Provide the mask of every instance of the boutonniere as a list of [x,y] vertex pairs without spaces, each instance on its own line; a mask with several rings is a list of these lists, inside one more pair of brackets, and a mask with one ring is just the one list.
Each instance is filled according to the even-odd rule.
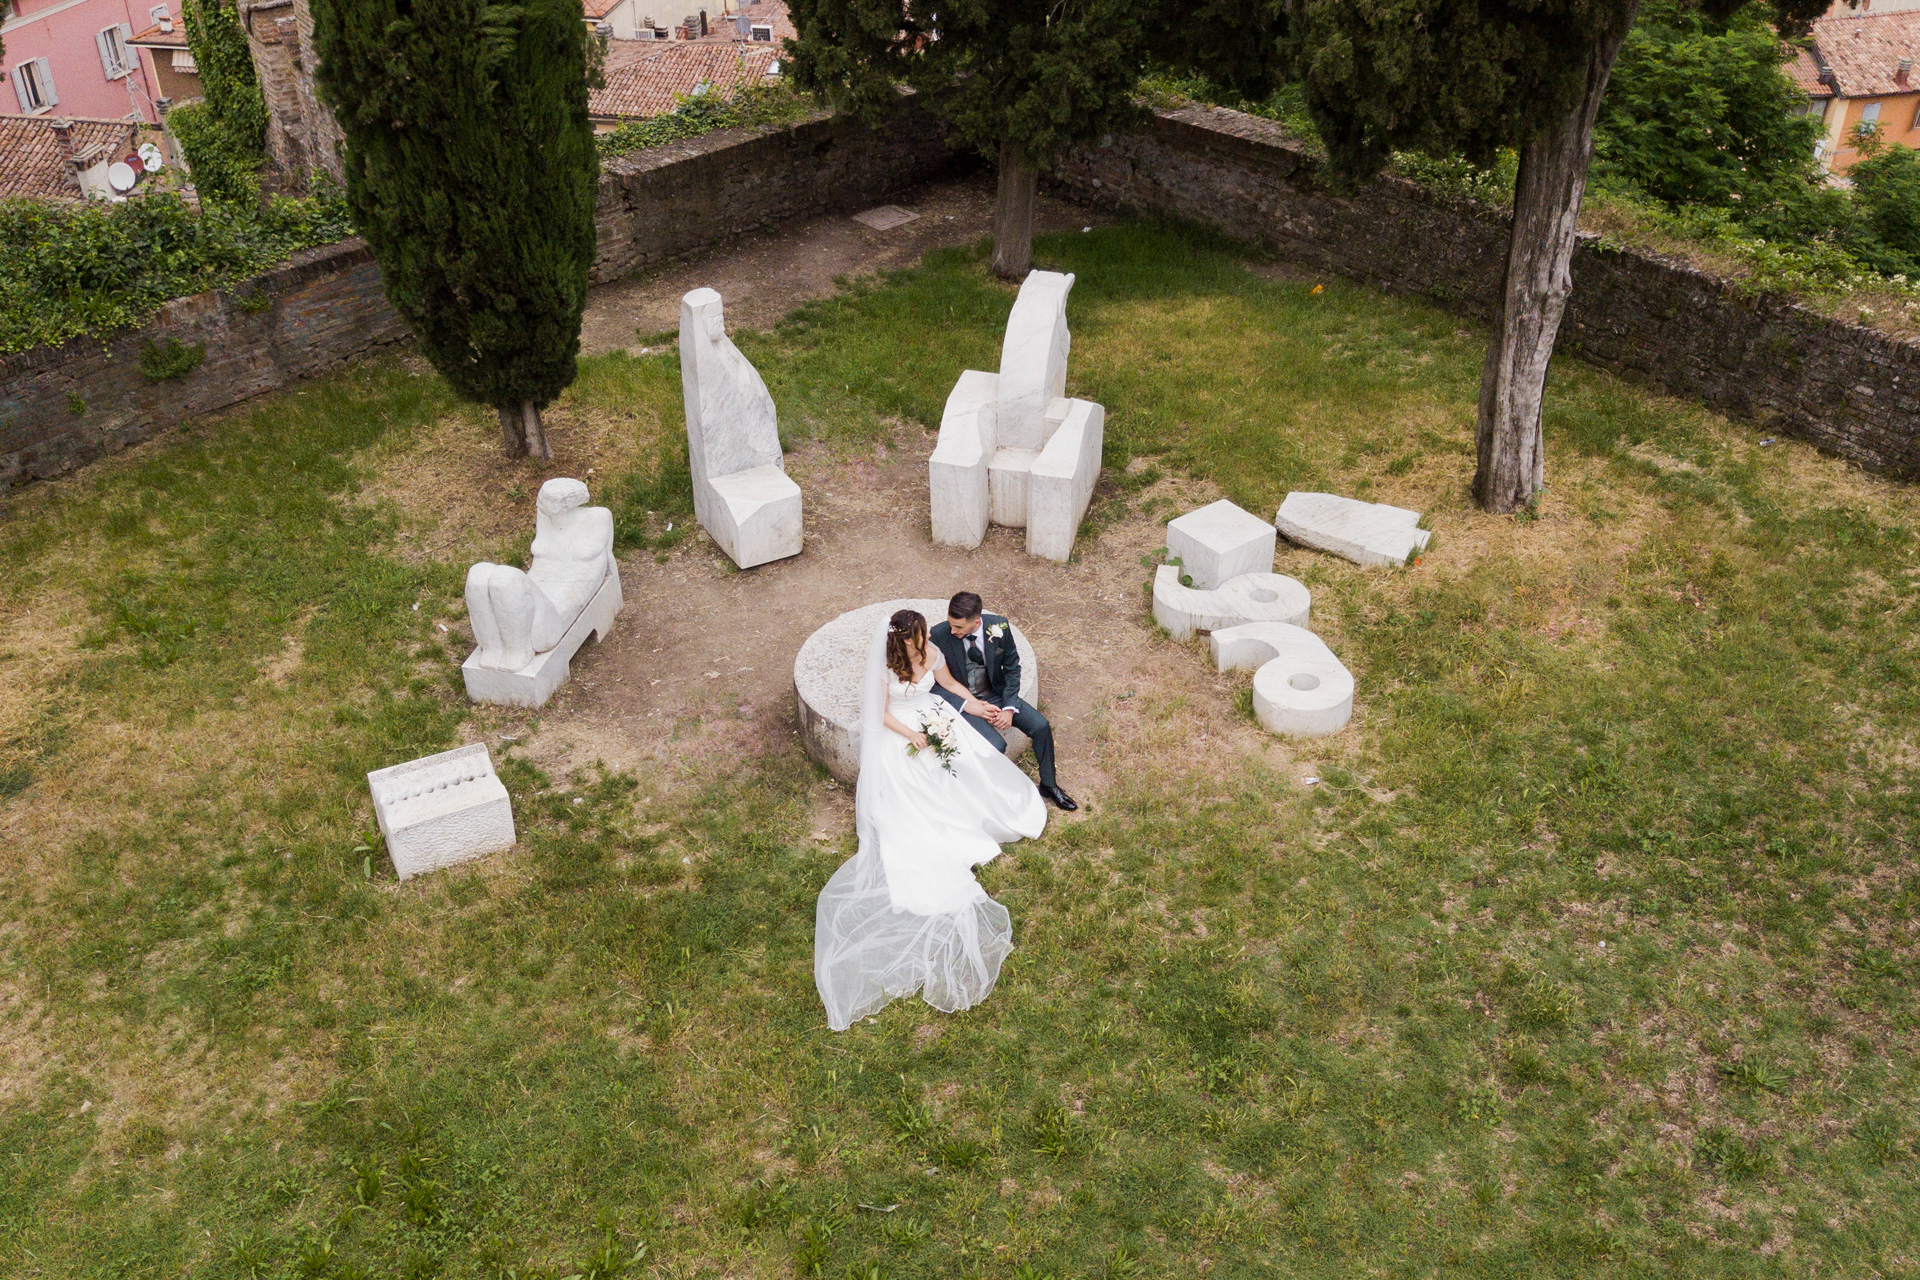
[[993,624],[988,629],[988,634],[990,638],[997,639],[1003,638],[1006,633],[1006,624]]

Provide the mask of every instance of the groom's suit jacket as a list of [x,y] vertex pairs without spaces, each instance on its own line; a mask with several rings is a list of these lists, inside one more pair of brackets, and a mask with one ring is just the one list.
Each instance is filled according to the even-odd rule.
[[[1003,616],[984,612],[978,633],[990,691],[986,700],[1002,706],[1019,696],[1021,679],[1020,659],[1010,626]],[[943,654],[950,671],[962,685],[966,685],[966,659],[962,640],[955,636],[949,623],[943,620],[929,629],[929,638]]]

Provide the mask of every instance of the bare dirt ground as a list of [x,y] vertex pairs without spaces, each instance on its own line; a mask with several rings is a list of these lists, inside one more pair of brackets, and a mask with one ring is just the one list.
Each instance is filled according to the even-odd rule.
[[[1152,572],[1142,560],[1164,543],[1164,517],[1136,514],[1081,542],[1075,562],[1063,566],[1027,555],[1022,531],[994,528],[982,546],[969,552],[934,545],[929,536],[925,476],[934,436],[917,426],[900,425],[893,444],[860,454],[815,445],[789,455],[788,466],[806,494],[806,535],[802,555],[742,572],[702,534],[664,556],[642,551],[621,560],[625,610],[607,642],[581,650],[570,683],[538,714],[479,708],[468,732],[493,741],[519,739],[521,753],[555,776],[586,775],[593,764],[686,780],[730,772],[732,760],[797,747],[792,676],[794,657],[812,631],[846,610],[896,597],[943,597],[970,588],[1027,632],[1037,652],[1043,709],[1055,725],[1061,785],[1090,807],[1097,805],[1116,755],[1100,744],[1132,737],[1140,716],[1161,719],[1170,711],[1165,691],[1177,690],[1197,751],[1260,756],[1282,771],[1296,772],[1292,750],[1233,711],[1234,676],[1216,676],[1200,647],[1174,644],[1152,626],[1143,586]],[[1188,507],[1212,498],[1208,485],[1168,478],[1145,492]],[[823,794],[828,809],[849,807]]]
[[[724,296],[729,330],[766,330],[800,303],[835,293],[842,278],[912,266],[930,249],[964,245],[990,234],[994,190],[992,174],[984,172],[961,179],[931,184],[895,196],[889,202],[921,215],[900,227],[878,232],[841,213],[794,221],[751,233],[698,256],[593,290],[583,319],[582,352],[589,355],[638,346],[677,329],[680,298],[695,287],[713,287]],[[1066,202],[1042,196],[1036,214],[1036,231],[1044,233],[1099,224],[1108,219]]]

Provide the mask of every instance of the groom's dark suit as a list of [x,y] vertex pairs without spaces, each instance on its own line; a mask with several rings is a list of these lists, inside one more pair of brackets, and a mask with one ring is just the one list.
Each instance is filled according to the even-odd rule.
[[[1041,786],[1056,787],[1053,734],[1048,719],[1018,696],[1021,676],[1020,657],[1009,625],[1003,616],[983,612],[979,626],[964,641],[954,635],[950,623],[943,620],[929,629],[929,639],[941,650],[949,670],[962,685],[968,685],[968,649],[977,645],[981,664],[985,670],[985,689],[974,690],[974,696],[985,702],[1014,711],[1013,725],[1027,735],[1033,745]],[[964,719],[998,750],[1005,751],[1005,740],[994,726],[975,715],[964,715]],[[933,690],[958,710],[964,702],[936,682]]]

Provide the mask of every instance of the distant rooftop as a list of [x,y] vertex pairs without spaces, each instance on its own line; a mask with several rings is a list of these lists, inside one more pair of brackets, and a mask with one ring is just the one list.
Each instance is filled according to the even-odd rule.
[[[80,201],[84,196],[76,176],[76,162],[80,169],[131,154],[136,146],[134,125],[129,122],[73,118],[0,116],[0,198],[32,198]],[[70,125],[63,140],[59,127]]]
[[767,83],[775,79],[779,50],[777,45],[702,40],[691,42],[615,41],[610,45],[605,66],[605,87],[590,92],[590,114],[597,120],[639,119],[672,111],[682,96],[695,96],[703,90],[729,96],[741,86]]
[[[1816,64],[1816,80],[1822,71],[1828,73],[1829,96],[1855,98],[1920,92],[1920,72],[1900,70],[1900,61],[1920,59],[1920,9],[1881,13],[1859,12],[1823,17],[1813,23],[1811,33],[1813,47],[1811,61]],[[1789,65],[1789,75],[1801,80],[1800,59]]]

